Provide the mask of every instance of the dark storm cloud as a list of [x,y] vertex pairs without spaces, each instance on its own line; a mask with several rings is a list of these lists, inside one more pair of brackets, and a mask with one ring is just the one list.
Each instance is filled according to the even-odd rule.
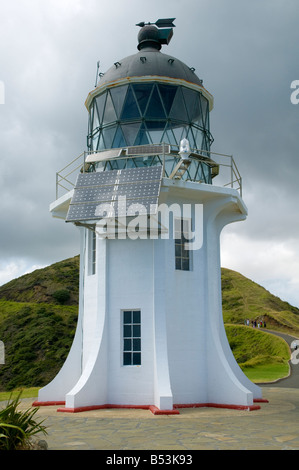
[[100,2],[93,0],[71,0],[44,2],[36,0],[11,0],[0,5],[1,28],[0,33],[0,79],[5,85],[5,105],[0,105],[0,182],[1,186],[0,283],[34,265],[46,265],[79,252],[77,229],[49,216],[49,205],[55,198],[55,173],[83,151],[86,145],[87,117],[84,101],[94,86],[97,60],[103,73],[116,61],[136,52],[138,29],[134,23],[176,16],[174,38],[164,51],[193,67],[215,99],[215,107],[211,114],[211,130],[215,140],[212,150],[234,155],[244,182],[244,200],[249,210],[248,221],[225,228],[223,239],[223,259],[228,267],[239,270],[258,282],[277,287],[279,278],[284,286],[283,294],[299,305],[299,295],[295,294],[299,283],[298,160],[298,142],[299,106],[292,105],[290,98],[292,81],[299,78],[297,55],[299,6],[297,0],[254,0],[250,2],[232,0],[186,1],[142,2],[134,0],[128,3],[115,0]]

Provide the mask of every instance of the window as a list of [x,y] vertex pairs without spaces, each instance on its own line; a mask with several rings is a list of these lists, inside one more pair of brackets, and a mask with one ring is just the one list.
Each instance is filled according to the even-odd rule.
[[122,312],[123,320],[123,366],[136,365],[141,365],[141,310],[126,310]]
[[174,220],[174,228],[175,234],[174,232],[175,244],[175,269],[180,270],[191,271],[191,251],[185,249],[185,243],[189,241],[189,239],[191,220],[179,218]]
[[90,230],[89,233],[89,259],[89,267],[88,272],[90,275],[94,275],[96,271],[96,233],[94,230]]

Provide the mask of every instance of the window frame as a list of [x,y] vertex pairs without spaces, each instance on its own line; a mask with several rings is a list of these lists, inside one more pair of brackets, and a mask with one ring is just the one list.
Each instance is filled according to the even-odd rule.
[[[192,218],[175,217],[173,223],[174,252],[175,264],[175,271],[193,271],[193,265],[192,250],[186,250],[184,247],[185,243],[190,242],[190,235],[192,232]],[[185,222],[187,225],[187,229],[189,238],[184,237],[184,231],[186,234],[184,227]],[[180,230],[177,230],[177,223],[180,222]]]
[[[141,317],[141,309],[122,309],[121,312],[121,363],[122,367],[140,367],[142,364],[142,336]],[[130,321],[127,320],[130,313]],[[139,322],[138,319],[138,315],[135,313],[139,314]],[[135,314],[135,321],[134,320],[134,312]],[[127,333],[124,331],[127,330]]]
[[89,230],[88,237],[88,275],[95,275],[96,273],[96,247],[97,243],[96,232],[95,230]]

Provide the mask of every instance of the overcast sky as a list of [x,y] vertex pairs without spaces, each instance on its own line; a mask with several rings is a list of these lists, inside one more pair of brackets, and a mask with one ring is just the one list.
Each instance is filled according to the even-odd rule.
[[243,198],[249,212],[247,220],[225,227],[221,239],[222,266],[236,270],[265,287],[276,295],[299,307],[299,225],[298,214],[299,192],[299,106],[291,103],[291,82],[299,79],[299,30],[298,26],[299,0],[150,0],[9,0],[0,0],[0,97],[4,85],[4,104],[0,104],[0,182],[1,188],[0,285],[33,269],[48,265],[79,253],[78,230],[72,225],[51,217],[48,206],[55,198],[55,173],[86,149],[87,113],[84,103],[89,92],[94,89],[97,60],[103,73],[115,62],[137,51],[138,22],[155,22],[159,18],[176,17],[174,35],[169,46],[164,46],[163,52],[176,57],[194,69],[214,98],[214,108],[211,114],[211,131],[214,137],[213,151],[233,155],[243,179]]

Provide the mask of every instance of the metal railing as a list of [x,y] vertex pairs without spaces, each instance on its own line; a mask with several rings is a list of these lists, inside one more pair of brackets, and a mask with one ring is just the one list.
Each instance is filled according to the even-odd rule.
[[[235,161],[232,155],[223,154],[219,153],[206,151],[208,153],[213,156],[213,160],[219,165],[219,175],[215,179],[215,185],[222,186],[224,187],[229,186],[239,191],[241,198],[242,196],[242,178]],[[224,183],[224,179],[228,179],[228,181]],[[226,172],[224,171],[225,167],[227,170]]]
[[[205,150],[191,149],[192,153],[191,158],[195,158],[213,166],[219,166],[219,173],[213,178],[213,185],[218,186],[225,187],[229,186],[239,192],[242,198],[242,178],[232,155],[223,154]],[[78,172],[85,172],[89,171],[92,164],[86,162],[87,156],[102,153],[98,151],[84,151],[70,162],[66,166],[56,173],[56,199],[57,199],[64,194],[74,188],[77,178]],[[171,153],[168,155],[172,155],[176,158],[180,157],[178,156],[179,147],[171,144]],[[139,155],[131,155],[123,154],[112,159],[125,159],[138,158]],[[161,161],[165,166],[165,155],[163,155]],[[169,146],[169,144],[160,144]],[[177,151],[173,149],[177,147]]]

